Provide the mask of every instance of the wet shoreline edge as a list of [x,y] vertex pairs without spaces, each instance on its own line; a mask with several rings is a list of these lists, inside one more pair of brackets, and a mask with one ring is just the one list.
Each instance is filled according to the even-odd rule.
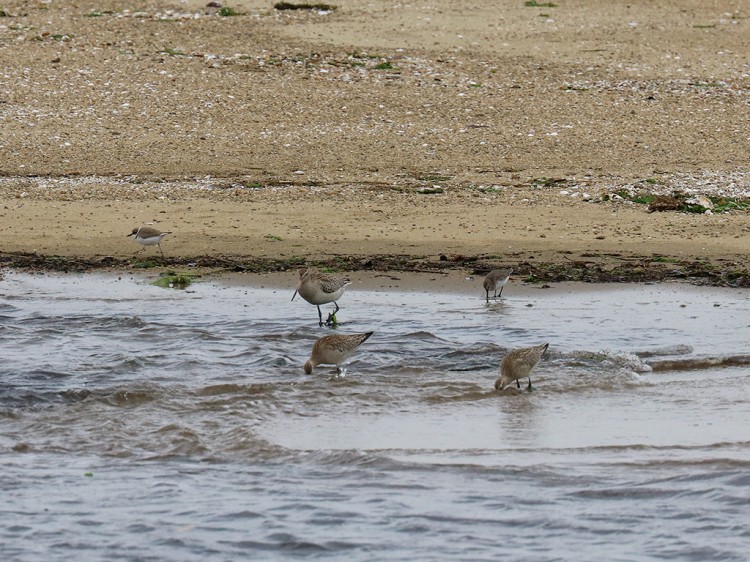
[[539,260],[510,257],[502,262],[493,257],[456,255],[452,256],[396,255],[338,255],[323,257],[280,259],[235,255],[225,255],[181,257],[120,258],[109,256],[65,256],[20,252],[0,252],[0,268],[25,272],[73,273],[130,271],[144,273],[187,269],[203,273],[256,273],[260,274],[284,272],[307,266],[315,266],[331,272],[381,273],[386,272],[421,273],[443,275],[460,272],[468,275],[482,276],[496,267],[513,267],[513,277],[530,284],[541,284],[553,282],[614,283],[659,282],[669,281],[716,287],[745,288],[750,287],[750,270],[746,267],[742,255],[735,258],[686,258],[661,255],[633,256],[591,253],[580,259],[572,259],[563,253],[557,260]]

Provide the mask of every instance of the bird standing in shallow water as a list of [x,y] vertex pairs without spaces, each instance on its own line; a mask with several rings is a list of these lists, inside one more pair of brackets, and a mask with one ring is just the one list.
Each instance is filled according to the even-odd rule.
[[145,247],[151,245],[157,245],[161,253],[162,257],[164,257],[163,251],[160,246],[160,242],[163,237],[171,233],[171,231],[162,232],[154,228],[146,226],[143,226],[138,228],[134,228],[128,236],[129,237],[133,236],[135,241],[144,246],[141,251],[145,250]]
[[496,390],[502,391],[515,380],[518,388],[520,389],[519,379],[529,376],[529,383],[527,388],[530,392],[532,389],[530,373],[548,349],[549,343],[545,343],[534,347],[517,349],[510,352],[503,358],[500,364],[501,377],[496,380],[495,385]]
[[334,312],[329,314],[328,318],[325,323],[327,325],[336,325],[336,314],[340,308],[336,301],[342,296],[344,289],[351,281],[347,278],[340,279],[332,275],[320,272],[317,268],[310,267],[299,271],[299,277],[298,284],[292,299],[298,294],[306,301],[317,306],[319,317],[319,326],[323,326],[322,313],[319,305],[333,302],[335,306]]
[[335,334],[322,337],[317,340],[313,346],[310,359],[305,363],[304,368],[305,373],[311,374],[316,366],[320,364],[336,364],[338,374],[342,374],[341,364],[365,341],[374,333],[371,331],[366,333],[351,334],[347,335]]
[[[489,291],[491,290],[495,291],[493,297],[496,298],[502,295],[502,291],[509,278],[512,273],[513,269],[497,269],[489,272],[485,277],[483,283],[483,287],[485,288],[487,301],[489,304]],[[497,294],[498,288],[500,291],[500,295]]]

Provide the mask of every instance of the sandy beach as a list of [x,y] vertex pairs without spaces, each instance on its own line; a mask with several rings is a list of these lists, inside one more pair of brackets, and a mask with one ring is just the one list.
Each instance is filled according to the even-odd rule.
[[[210,8],[205,1],[147,2],[127,11],[118,1],[8,2],[0,18],[0,260],[5,266],[50,269],[129,268],[148,259],[157,267],[191,264],[240,270],[277,270],[312,262],[342,270],[451,270],[474,275],[504,264],[535,280],[633,281],[671,278],[725,285],[750,285],[747,256],[750,134],[749,19],[744,5],[678,1],[600,4],[579,1],[529,6],[524,2],[344,2],[332,10],[275,10],[271,2],[237,1]],[[173,232],[162,243],[165,259],[152,247],[144,251],[125,235],[142,224]],[[683,211],[698,201],[708,205],[709,213]]]

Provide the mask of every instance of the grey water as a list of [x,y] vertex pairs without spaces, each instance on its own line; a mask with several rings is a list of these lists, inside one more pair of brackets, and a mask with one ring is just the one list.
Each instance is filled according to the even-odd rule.
[[[750,358],[750,291],[675,285],[632,285],[536,290],[507,286],[503,298],[487,306],[480,286],[474,294],[429,291],[380,291],[349,288],[340,301],[338,333],[376,331],[352,358],[342,378],[325,366],[306,376],[302,368],[315,339],[332,331],[318,326],[316,308],[292,296],[294,276],[286,288],[261,288],[262,280],[248,275],[246,282],[203,281],[184,291],[156,288],[144,277],[125,275],[28,275],[8,272],[0,284],[0,560],[274,560],[283,559],[398,560],[747,560],[750,549]],[[548,341],[551,349],[532,375],[534,391],[494,392],[499,361],[509,349]]]

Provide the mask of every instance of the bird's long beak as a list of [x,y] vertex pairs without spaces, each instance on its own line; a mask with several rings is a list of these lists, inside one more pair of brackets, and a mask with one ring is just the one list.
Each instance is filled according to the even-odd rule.
[[296,296],[298,291],[296,289],[294,293],[294,294],[291,300],[293,301]]

